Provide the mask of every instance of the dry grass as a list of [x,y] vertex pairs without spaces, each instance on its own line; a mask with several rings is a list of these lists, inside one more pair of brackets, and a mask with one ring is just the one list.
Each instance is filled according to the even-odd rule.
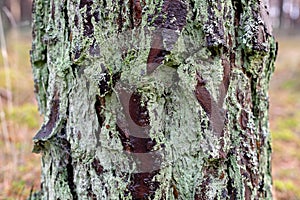
[[[29,194],[32,187],[39,189],[40,171],[40,156],[31,153],[32,145],[32,138],[41,123],[41,119],[37,111],[37,107],[33,92],[33,84],[29,59],[30,39],[29,33],[24,35],[17,32],[10,32],[7,39],[8,47],[8,59],[9,69],[5,69],[3,65],[3,58],[0,53],[0,160],[0,199],[25,199]],[[270,111],[271,117],[271,127],[273,138],[273,171],[275,195],[277,200],[295,200],[300,199],[300,192],[299,188],[300,182],[300,125],[299,121],[300,115],[300,47],[296,44],[300,44],[300,37],[298,38],[279,38],[280,48],[278,58],[276,64],[276,70],[272,80],[270,91],[271,103]],[[10,84],[10,89],[7,94],[7,89],[6,76],[9,76]],[[8,107],[11,102],[12,108]],[[3,96],[7,95],[8,99]]]

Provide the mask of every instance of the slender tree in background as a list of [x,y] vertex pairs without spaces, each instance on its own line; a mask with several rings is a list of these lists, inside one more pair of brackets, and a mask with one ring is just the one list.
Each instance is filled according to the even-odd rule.
[[3,24],[4,27],[0,26],[6,31],[10,28],[24,27],[28,26],[31,20],[31,10],[32,0],[1,0],[0,3],[0,7],[1,11],[0,12],[4,21]]
[[262,1],[172,0],[102,0],[34,0],[33,5],[33,42],[31,56],[36,92],[40,111],[44,116],[44,124],[34,138],[34,152],[42,154],[42,168],[41,191],[35,194],[35,198],[48,199],[230,199],[271,199],[270,136],[268,122],[268,86],[276,54],[276,47],[268,20],[267,6]]

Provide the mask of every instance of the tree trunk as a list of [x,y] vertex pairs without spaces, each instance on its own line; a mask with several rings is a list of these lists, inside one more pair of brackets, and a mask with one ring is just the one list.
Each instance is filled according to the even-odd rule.
[[21,10],[21,20],[24,21],[31,21],[31,10],[32,0],[21,0],[20,2],[21,6],[20,4]]
[[171,0],[154,1],[148,0],[35,0],[33,8],[33,42],[31,57],[35,82],[35,90],[39,104],[40,111],[45,117],[44,124],[34,138],[34,152],[42,154],[42,177],[41,192],[35,196],[44,199],[168,199],[271,199],[271,185],[270,158],[271,150],[268,120],[268,86],[273,67],[277,49],[268,22],[268,13],[263,1]]
[[278,4],[279,10],[279,28],[283,28],[284,24],[284,20],[285,22],[284,18],[284,16],[285,18],[283,9],[284,1],[285,0],[279,0],[279,6]]

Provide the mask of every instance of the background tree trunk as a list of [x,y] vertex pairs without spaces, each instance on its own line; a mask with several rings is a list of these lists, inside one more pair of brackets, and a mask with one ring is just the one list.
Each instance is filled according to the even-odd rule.
[[45,117],[44,124],[34,138],[35,146],[33,151],[42,153],[42,183],[39,198],[46,199],[271,199],[271,184],[270,161],[271,148],[268,121],[268,86],[276,54],[276,47],[267,18],[268,14],[263,1],[171,0],[154,1],[146,0],[107,0],[103,1],[83,0],[35,0],[33,8],[33,42],[31,59],[40,111]]

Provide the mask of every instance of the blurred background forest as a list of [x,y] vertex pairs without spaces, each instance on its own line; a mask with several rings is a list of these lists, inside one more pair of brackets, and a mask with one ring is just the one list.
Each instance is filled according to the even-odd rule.
[[[31,46],[31,0],[0,0],[0,45],[1,49],[0,58],[0,199],[26,199],[32,189],[38,189],[40,182],[40,156],[32,153],[32,139],[42,122],[42,118],[39,114],[34,94],[33,80],[31,70],[29,53]],[[300,0],[270,0],[270,19],[273,23],[274,33],[279,44],[279,50],[276,65],[276,69],[271,82],[270,91],[270,120],[273,152],[272,161],[273,184],[275,199],[282,200],[300,200],[300,76]]]

